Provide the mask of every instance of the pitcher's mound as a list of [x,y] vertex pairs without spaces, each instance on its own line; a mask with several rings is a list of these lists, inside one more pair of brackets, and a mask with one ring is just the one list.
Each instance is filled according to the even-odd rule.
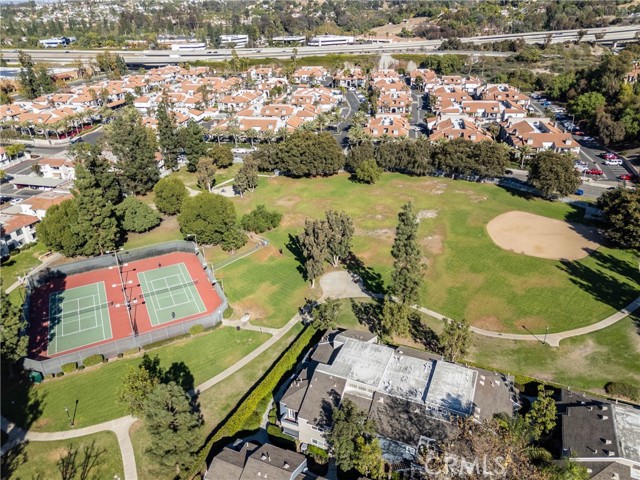
[[494,242],[503,249],[531,256],[549,259],[556,259],[577,260],[585,257],[600,246],[600,236],[595,228],[579,224],[573,224],[520,211],[512,211],[500,215],[491,220],[487,225],[487,231]]

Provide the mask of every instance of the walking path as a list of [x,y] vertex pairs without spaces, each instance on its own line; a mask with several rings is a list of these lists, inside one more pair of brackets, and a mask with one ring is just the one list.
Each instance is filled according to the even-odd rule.
[[[29,275],[36,273],[50,265],[52,263],[62,258],[62,255],[56,252],[48,256],[41,264],[34,268],[29,272]],[[10,286],[6,290],[7,295],[12,291],[21,286],[20,282],[16,281]]]
[[[25,441],[52,441],[70,439],[104,431],[113,431],[116,435],[121,452],[125,474],[125,480],[137,480],[136,463],[132,444],[129,435],[129,429],[138,420],[130,415],[110,421],[76,430],[53,432],[38,432],[26,431],[1,416],[0,428],[8,434],[9,438],[0,450],[0,455],[3,455],[12,448]],[[271,347],[286,334],[294,326],[303,319],[297,313],[286,325],[278,329],[252,325],[247,321],[237,320],[233,321],[223,320],[222,325],[272,334],[269,339],[242,359],[222,372],[199,385],[187,394],[192,396],[204,392],[237,372]],[[340,271],[327,273],[319,281],[323,293],[322,298],[360,298],[364,297],[383,298],[383,294],[373,294],[365,290],[358,279],[352,276],[349,272]],[[640,307],[640,296],[626,307],[603,320],[592,325],[546,336],[546,343],[557,348],[561,340],[601,330],[621,320]],[[512,340],[531,341],[531,334],[512,334],[496,332],[470,327],[474,333],[490,337]],[[413,308],[435,318],[442,320],[446,317],[437,312],[415,305]],[[56,253],[33,271],[38,271],[57,259]],[[10,291],[20,285],[17,281],[7,290]],[[330,479],[333,472],[330,465]]]

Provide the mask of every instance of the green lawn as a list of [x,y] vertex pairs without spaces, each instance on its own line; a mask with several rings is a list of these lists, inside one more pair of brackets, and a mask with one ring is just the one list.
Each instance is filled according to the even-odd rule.
[[31,269],[41,264],[41,261],[37,258],[49,250],[42,243],[36,243],[34,246],[8,258],[7,260],[2,262],[0,269],[3,283],[3,288],[6,289],[17,280],[17,275],[23,276],[26,273]]
[[128,249],[152,245],[175,240],[182,240],[183,238],[178,225],[176,216],[170,216],[163,219],[162,223],[157,227],[145,233],[129,233],[124,248]]
[[[262,376],[277,358],[292,342],[302,329],[302,324],[297,324],[281,339],[265,352],[242,369],[200,395],[199,399],[200,405],[205,421],[205,426],[201,429],[200,441],[204,443],[206,436],[228,415],[241,399]],[[131,436],[136,458],[139,480],[154,480],[158,478],[170,478],[171,469],[162,468],[145,453],[149,445],[149,436],[142,422],[138,422],[131,430]],[[256,414],[261,416],[262,412]]]
[[[345,210],[354,220],[355,230],[353,249],[360,259],[388,284],[392,266],[390,252],[399,209],[404,202],[413,200],[416,211],[423,216],[419,229],[420,241],[427,267],[420,301],[424,306],[454,318],[467,318],[473,325],[494,330],[520,332],[523,325],[536,332],[565,330],[597,322],[627,304],[638,295],[639,279],[634,255],[630,252],[602,247],[593,255],[582,260],[567,263],[525,256],[502,250],[492,242],[486,231],[486,224],[496,216],[511,210],[521,210],[556,219],[577,219],[581,214],[564,203],[524,198],[493,185],[426,177],[410,177],[398,174],[384,174],[380,182],[373,186],[352,183],[346,174],[314,179],[262,178],[256,192],[235,200],[239,214],[246,213],[261,203],[284,214],[281,227],[266,235],[276,248],[283,247],[291,262],[270,258],[264,261],[256,256],[222,273],[234,276],[225,285],[232,303],[256,294],[260,286],[278,290],[270,280],[281,277],[288,283],[302,286],[302,276],[296,269],[298,264],[285,246],[289,235],[296,235],[302,230],[305,218],[319,218],[326,209]],[[265,302],[268,315],[277,304],[271,294]]]
[[[2,414],[22,425],[33,422],[32,429],[40,431],[52,431],[65,430],[69,427],[64,408],[73,408],[77,399],[76,426],[83,427],[99,423],[125,415],[124,408],[116,401],[122,378],[128,367],[138,365],[141,357],[129,359],[121,359],[89,371],[80,372],[60,378],[49,380],[31,388],[29,392],[25,392],[20,385],[9,386],[5,385],[2,397]],[[196,385],[222,371],[239,360],[269,338],[269,335],[247,330],[238,331],[225,327],[191,338],[184,339],[148,352],[152,356],[158,355],[164,368],[168,368],[174,363],[183,362],[192,374]],[[24,407],[30,405],[30,410]]]
[[[112,479],[117,475],[120,479],[124,478],[124,473],[120,450],[114,433],[107,432],[100,433],[63,441],[41,442],[29,442],[13,449],[3,459],[3,478],[22,479],[27,480],[61,478],[59,467],[60,459],[67,456],[69,452],[78,452],[76,458],[75,465],[78,470],[75,475],[62,477],[71,480],[77,480],[81,478]],[[81,464],[86,457],[95,461],[94,467],[87,472],[89,476],[81,477]],[[90,453],[86,456],[85,449]]]

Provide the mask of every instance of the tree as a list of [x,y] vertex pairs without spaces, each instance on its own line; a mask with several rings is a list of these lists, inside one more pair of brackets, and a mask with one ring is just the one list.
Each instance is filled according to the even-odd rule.
[[235,252],[235,251],[243,246],[247,243],[247,235],[238,228],[235,227],[228,230],[223,234],[221,244],[221,248],[225,251]]
[[192,120],[189,120],[186,127],[179,130],[179,137],[181,146],[187,159],[187,170],[190,172],[195,172],[197,168],[197,163],[199,159],[207,154],[207,146],[205,140],[205,134],[204,130],[199,124]]
[[600,92],[589,92],[579,96],[571,102],[570,109],[579,120],[588,120],[592,125],[595,120],[597,112],[605,107],[606,99]]
[[417,302],[422,281],[422,277],[424,268],[421,262],[421,253],[417,238],[418,226],[418,221],[413,210],[413,204],[410,202],[403,205],[399,214],[394,243],[392,247],[391,254],[394,259],[392,278],[390,289],[391,293],[403,304],[413,304]]
[[328,227],[329,233],[327,243],[328,252],[333,266],[336,267],[339,265],[339,261],[347,257],[351,249],[351,243],[354,230],[353,222],[350,216],[343,211],[341,212],[330,210],[325,212],[326,223]]
[[347,157],[345,168],[349,171],[355,173],[356,169],[366,160],[374,159],[376,155],[375,147],[371,141],[363,141],[363,142],[350,147]]
[[394,302],[392,298],[386,296],[384,303],[380,320],[380,333],[387,337],[393,337],[394,335],[407,336],[409,332],[410,322],[410,310],[408,305]]
[[110,202],[115,205],[121,202],[123,194],[122,189],[114,172],[111,164],[102,154],[101,146],[97,144],[93,145],[86,143],[79,143],[69,147],[69,153],[76,163],[81,163],[94,178],[102,192],[106,201]]
[[178,467],[187,463],[198,447],[199,429],[202,424],[202,417],[195,412],[188,396],[182,388],[173,381],[167,384],[159,383],[146,398],[144,409],[145,423],[150,436],[150,446],[147,451],[155,460],[165,465]]
[[209,193],[211,193],[213,189],[215,182],[216,166],[212,158],[208,157],[201,157],[198,161],[196,168],[196,174],[199,186],[206,188]]
[[355,171],[355,178],[358,182],[370,184],[375,184],[380,178],[382,174],[383,170],[379,167],[374,159],[370,159],[362,161]]
[[114,121],[106,128],[106,141],[111,150],[118,160],[117,167],[122,180],[123,187],[127,192],[137,194],[144,194],[151,190],[159,178],[159,171],[155,156],[156,152],[155,134],[142,125],[140,116],[135,109],[126,108],[121,115],[114,117]]
[[115,206],[105,196],[97,177],[83,165],[81,164],[75,167],[76,178],[74,183],[75,189],[74,194],[77,205],[77,228],[84,239],[84,244],[82,252],[85,255],[92,255],[103,254],[107,251],[114,251],[120,239],[122,232],[115,213]]
[[622,188],[617,189],[604,191],[598,200],[598,207],[604,212],[605,228],[605,233],[608,238],[617,244],[624,247],[640,250],[640,189],[631,190]]
[[207,157],[211,158],[214,164],[219,168],[226,168],[230,167],[233,163],[233,154],[230,146],[226,145],[214,145],[208,149]]
[[54,205],[48,209],[47,214],[36,227],[37,237],[50,249],[59,252],[68,257],[73,257],[82,254],[85,242],[84,238],[78,224],[78,209],[76,199],[62,201],[59,205]]
[[614,121],[613,117],[609,114],[601,111],[596,114],[596,124],[598,127],[598,133],[604,144],[607,145],[618,142],[624,139],[626,132],[624,123],[620,121]]
[[526,415],[525,419],[529,426],[529,431],[533,439],[537,441],[541,438],[543,434],[548,434],[553,430],[556,424],[557,407],[555,401],[551,395],[552,391],[545,390],[544,385],[538,385],[538,397],[532,405],[531,409]]
[[254,191],[258,184],[258,178],[257,163],[249,156],[244,162],[234,179],[234,190],[239,193],[242,198],[246,191]]
[[39,95],[39,90],[37,77],[35,71],[34,64],[30,55],[27,54],[22,51],[18,51],[18,59],[21,67],[18,79],[19,78],[21,94],[28,99],[33,99]]
[[176,177],[169,176],[162,179],[155,185],[154,190],[155,197],[154,202],[159,211],[168,215],[174,215],[180,212],[184,201],[188,196],[188,192],[182,180]]
[[375,431],[375,423],[367,417],[367,413],[360,409],[350,399],[344,399],[339,407],[334,407],[332,411],[332,429],[326,438],[332,449],[337,466],[345,472],[355,468],[362,474],[376,478],[380,471],[382,461]]
[[315,288],[315,279],[324,273],[324,262],[328,254],[328,240],[330,233],[326,221],[322,220],[311,220],[307,219],[305,222],[305,228],[302,234],[298,238],[304,257],[304,266],[307,280],[311,280],[311,287]]
[[580,180],[579,175],[574,167],[573,160],[570,156],[564,155],[549,151],[537,153],[530,163],[528,181],[541,192],[541,194],[547,198],[551,198],[559,196],[565,196],[574,192],[580,184]]
[[25,356],[26,356],[29,339],[28,335],[25,335],[27,324],[22,315],[20,306],[13,303],[5,292],[2,278],[0,278],[0,356],[3,367],[7,367],[11,370],[11,366]]
[[202,193],[196,196],[186,198],[182,205],[181,212],[178,218],[178,222],[183,235],[196,234],[200,243],[216,245],[221,243],[225,234],[229,231],[236,228],[236,213],[233,203],[228,198],[209,193]]
[[144,363],[135,367],[130,365],[122,380],[122,388],[119,392],[118,398],[118,402],[124,406],[128,414],[132,415],[139,418],[143,416],[145,409],[146,400],[159,382],[158,378],[154,377],[147,369]]
[[158,105],[156,112],[156,116],[158,123],[158,133],[160,149],[163,156],[164,163],[164,167],[169,170],[175,170],[178,164],[177,160],[182,148],[177,130],[174,112],[169,111],[166,103],[163,99]]
[[55,83],[52,81],[51,77],[48,72],[47,68],[43,65],[39,65],[36,69],[36,80],[37,84],[38,94],[45,94],[54,92],[56,89]]
[[444,319],[445,326],[440,337],[442,355],[447,359],[454,362],[460,357],[466,354],[471,342],[471,332],[469,324],[463,319],[459,321],[448,319]]
[[122,220],[122,227],[125,231],[130,232],[142,233],[152,229],[160,224],[161,219],[157,212],[144,203],[132,196],[128,196],[122,203],[118,205],[118,212]]
[[256,233],[262,233],[277,227],[281,221],[282,215],[281,213],[274,211],[268,211],[263,203],[256,207],[256,209],[243,216],[240,224],[243,229]]
[[320,303],[316,303],[312,309],[311,313],[314,328],[320,330],[335,329],[338,315],[341,309],[341,304],[338,299],[327,298],[325,302]]

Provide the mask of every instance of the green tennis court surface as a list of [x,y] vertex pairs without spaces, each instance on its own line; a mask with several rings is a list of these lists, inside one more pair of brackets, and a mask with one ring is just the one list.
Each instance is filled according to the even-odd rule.
[[152,325],[156,326],[170,321],[177,320],[197,314],[205,312],[206,308],[196,288],[196,282],[191,278],[185,263],[173,265],[139,273],[138,276],[142,292]]
[[108,339],[112,337],[106,292],[104,282],[101,282],[51,293],[49,297],[49,311],[48,354],[52,355]]

